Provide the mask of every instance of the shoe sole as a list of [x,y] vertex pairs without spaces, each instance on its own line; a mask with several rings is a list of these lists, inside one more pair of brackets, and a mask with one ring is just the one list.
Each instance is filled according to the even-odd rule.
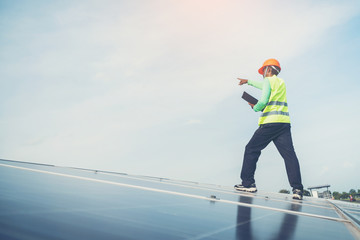
[[257,192],[257,189],[255,188],[236,188],[235,186],[235,190],[244,192],[248,192],[253,193]]
[[294,194],[293,197],[293,199],[298,200],[302,200],[303,198],[303,197],[297,194]]

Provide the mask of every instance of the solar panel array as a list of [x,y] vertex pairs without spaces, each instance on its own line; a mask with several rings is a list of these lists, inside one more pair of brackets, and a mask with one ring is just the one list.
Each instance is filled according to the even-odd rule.
[[123,173],[106,172],[97,170],[62,167],[4,160],[0,160],[0,239],[158,239],[285,239],[360,239],[358,222],[360,214],[359,205],[306,197],[301,201],[293,200],[290,195],[284,194],[261,192],[253,194],[236,192],[230,187],[204,184],[160,178],[130,175]]

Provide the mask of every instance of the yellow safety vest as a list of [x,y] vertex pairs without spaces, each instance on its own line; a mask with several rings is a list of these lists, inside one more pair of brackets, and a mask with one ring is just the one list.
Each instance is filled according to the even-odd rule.
[[290,119],[288,111],[288,107],[286,97],[286,89],[284,81],[275,75],[268,78],[270,84],[271,90],[270,98],[268,103],[264,109],[262,114],[259,119],[259,125],[270,123],[290,123]]

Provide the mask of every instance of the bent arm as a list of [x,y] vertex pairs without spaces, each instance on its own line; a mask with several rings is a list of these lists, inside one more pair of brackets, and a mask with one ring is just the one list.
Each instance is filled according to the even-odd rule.
[[[257,112],[263,110],[266,106],[268,104],[271,92],[271,89],[270,84],[268,78],[265,78],[263,82],[259,82],[262,83],[262,94],[261,98],[258,102],[253,108],[255,112]],[[251,85],[255,87],[257,86]],[[251,82],[253,82],[252,80]]]

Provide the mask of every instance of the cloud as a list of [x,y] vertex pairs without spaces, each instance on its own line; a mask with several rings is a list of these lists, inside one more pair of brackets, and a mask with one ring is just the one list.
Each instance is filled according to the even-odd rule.
[[329,167],[327,166],[323,166],[320,171],[319,174],[321,176],[325,175],[329,170]]
[[198,119],[192,119],[187,121],[186,121],[185,125],[189,125],[202,124],[202,121]]
[[343,164],[343,167],[346,168],[351,168],[355,165],[353,163],[349,161],[345,161]]

